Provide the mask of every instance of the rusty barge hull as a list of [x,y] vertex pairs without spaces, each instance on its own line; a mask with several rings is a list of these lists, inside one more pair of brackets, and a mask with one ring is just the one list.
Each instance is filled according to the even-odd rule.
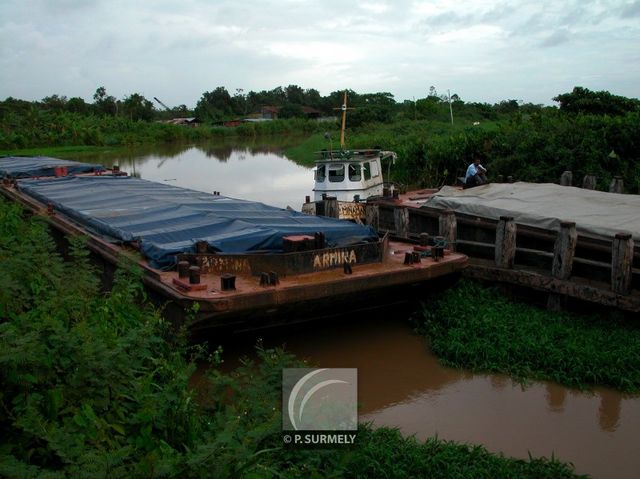
[[[171,302],[181,312],[197,303],[199,307],[193,329],[205,329],[222,327],[236,330],[261,328],[278,324],[310,320],[329,311],[347,311],[352,307],[392,301],[401,296],[419,294],[423,285],[433,280],[458,273],[466,266],[466,256],[448,251],[439,258],[426,257],[414,254],[415,245],[406,241],[390,241],[386,236],[376,243],[289,253],[279,255],[225,255],[191,253],[178,258],[202,269],[198,284],[190,284],[175,271],[162,271],[152,267],[136,248],[130,245],[117,245],[103,239],[64,214],[22,192],[15,182],[4,182],[0,190],[5,197],[21,204],[32,213],[46,217],[50,225],[65,236],[84,235],[88,237],[87,245],[93,253],[114,267],[124,258],[137,264],[143,271],[143,283],[159,296]],[[234,288],[225,290],[222,285],[230,274],[234,277]],[[264,281],[264,270],[276,278],[275,282]],[[406,264],[407,255],[415,259]]]

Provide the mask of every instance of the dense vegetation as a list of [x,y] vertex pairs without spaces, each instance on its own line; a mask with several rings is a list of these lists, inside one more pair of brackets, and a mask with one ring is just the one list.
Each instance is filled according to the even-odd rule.
[[11,152],[34,147],[105,146],[109,147],[150,143],[171,143],[219,138],[229,136],[252,137],[258,135],[270,135],[288,133],[309,133],[318,130],[322,125],[304,119],[296,118],[259,123],[247,123],[235,128],[226,128],[219,125],[205,125],[197,128],[132,118],[125,115],[121,116],[101,114],[95,108],[89,109],[85,112],[70,111],[62,107],[53,109],[45,103],[21,101],[10,98],[0,102],[0,149]]
[[395,169],[397,181],[416,184],[420,186],[436,186],[453,183],[458,176],[463,176],[466,168],[477,156],[489,171],[490,178],[513,176],[519,181],[542,182],[557,182],[563,170],[573,171],[576,185],[580,184],[583,174],[597,175],[599,189],[606,190],[613,176],[621,175],[629,192],[638,193],[640,186],[640,112],[635,111],[616,116],[585,114],[572,114],[552,109],[544,109],[530,115],[517,114],[506,120],[472,126],[461,125],[446,132],[447,125],[428,122],[411,124],[406,121],[371,130],[357,129],[350,138],[354,147],[380,145],[397,152],[400,160]]
[[248,361],[231,374],[217,370],[218,354],[211,355],[212,368],[208,388],[197,393],[188,386],[195,360],[203,360],[208,354],[185,341],[184,331],[176,335],[158,313],[146,303],[138,274],[123,264],[109,293],[101,293],[80,238],[72,241],[70,257],[66,262],[57,254],[45,222],[37,218],[24,219],[19,208],[0,199],[0,407],[0,477],[108,477],[369,477],[550,478],[573,477],[570,467],[553,459],[515,460],[488,453],[484,448],[431,439],[422,444],[391,429],[362,426],[358,444],[354,449],[283,449],[280,437],[280,368],[300,363],[282,351],[258,349],[258,360]]
[[612,317],[583,316],[567,313],[553,313],[507,299],[496,291],[471,282],[463,282],[458,286],[448,290],[424,312],[424,320],[419,322],[419,329],[428,337],[431,349],[448,365],[479,371],[503,372],[520,379],[535,378],[553,380],[572,387],[585,387],[589,385],[601,385],[613,387],[626,392],[640,392],[640,325]]
[[[397,102],[390,93],[359,94],[349,90],[349,106],[347,146],[351,148],[369,148],[378,146],[398,152],[399,160],[393,170],[393,180],[412,186],[437,186],[454,183],[476,156],[489,170],[490,179],[512,176],[518,180],[537,182],[557,182],[564,169],[574,171],[574,184],[579,185],[584,173],[597,175],[599,189],[606,190],[613,176],[623,176],[626,191],[637,194],[640,190],[640,101],[615,95],[605,91],[595,92],[579,87],[553,98],[560,107],[547,107],[508,100],[495,104],[465,102],[455,94],[450,97],[441,95],[432,87],[426,97],[413,101]],[[110,146],[202,140],[230,136],[243,137],[289,133],[316,133],[306,144],[289,152],[297,161],[309,162],[318,148],[340,148],[336,123],[308,119],[301,106],[313,107],[322,115],[333,116],[343,101],[343,92],[334,92],[322,98],[317,91],[292,85],[267,91],[245,93],[239,90],[232,96],[222,87],[204,93],[194,111],[183,106],[170,111],[158,111],[141,95],[133,94],[120,101],[108,95],[102,87],[98,89],[91,105],[78,98],[68,99],[54,95],[39,102],[28,102],[10,98],[0,102],[0,150],[11,154],[25,148],[56,146]],[[221,126],[222,120],[260,116],[260,110],[265,104],[280,108],[280,119],[228,127]],[[150,120],[196,114],[205,123],[197,128],[156,122]],[[332,132],[332,141],[323,139],[325,131]]]

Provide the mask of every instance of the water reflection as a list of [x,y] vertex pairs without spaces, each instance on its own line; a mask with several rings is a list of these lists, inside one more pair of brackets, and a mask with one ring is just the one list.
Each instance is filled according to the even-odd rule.
[[283,151],[290,143],[300,142],[299,138],[281,137],[276,140],[247,143],[238,146],[237,143],[213,142],[194,144],[171,144],[149,147],[141,147],[88,154],[74,154],[74,158],[107,166],[117,164],[125,171],[136,177],[206,192],[219,191],[226,196],[258,201],[283,208],[290,206],[298,211],[305,197],[311,194],[313,186],[313,177],[310,169],[299,165],[287,159]]
[[566,388],[560,387],[553,383],[549,383],[545,386],[546,390],[546,397],[548,405],[550,411],[556,412],[560,412],[564,411],[564,405],[567,393]]
[[600,392],[600,405],[598,411],[599,424],[602,430],[612,432],[616,431],[619,425],[622,399],[621,395],[613,391],[605,390]]

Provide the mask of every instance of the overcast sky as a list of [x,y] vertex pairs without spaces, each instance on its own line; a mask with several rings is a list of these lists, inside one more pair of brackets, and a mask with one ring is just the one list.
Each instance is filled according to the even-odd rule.
[[433,84],[440,94],[449,89],[467,101],[496,102],[507,98],[551,105],[552,97],[577,85],[631,97],[640,97],[640,0],[502,1],[479,0],[365,1],[331,0],[0,0],[0,99],[11,97],[34,100],[53,94],[84,97],[89,102],[98,86],[105,86],[108,93],[118,98],[138,92],[150,99],[156,96],[169,106],[195,106],[202,93],[223,85],[231,92],[270,89],[291,84],[319,90],[322,95],[349,87],[359,93],[389,91],[399,100],[425,97]]

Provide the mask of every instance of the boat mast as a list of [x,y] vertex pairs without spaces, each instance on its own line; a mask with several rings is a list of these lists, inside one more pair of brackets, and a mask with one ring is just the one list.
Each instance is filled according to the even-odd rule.
[[341,108],[342,112],[342,119],[341,132],[340,139],[341,149],[345,150],[345,130],[346,124],[347,102],[347,92],[345,89],[343,103]]

